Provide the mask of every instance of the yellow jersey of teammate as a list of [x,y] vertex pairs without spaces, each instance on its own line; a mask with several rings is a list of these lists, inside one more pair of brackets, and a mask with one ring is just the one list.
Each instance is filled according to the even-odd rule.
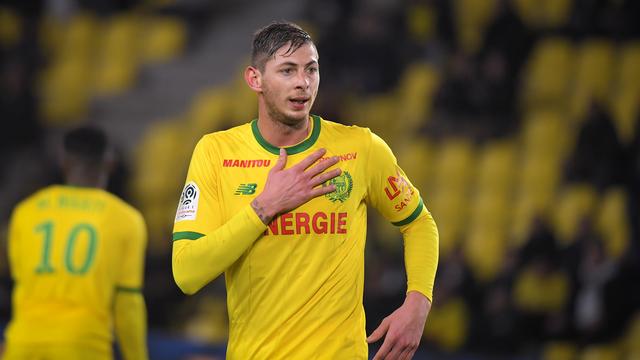
[[[388,220],[405,230],[418,217],[430,217],[417,190],[412,186],[384,141],[367,129],[354,126],[346,126],[312,116],[310,133],[302,143],[286,148],[288,169],[319,148],[327,149],[325,157],[338,156],[341,175],[329,181],[337,187],[335,191],[314,199],[291,211],[278,215],[268,226],[263,224],[249,204],[264,187],[269,171],[278,159],[279,149],[266,141],[260,133],[256,121],[228,130],[204,136],[196,146],[175,218],[173,259],[174,277],[184,292],[193,293],[225,270],[230,329],[227,357],[233,359],[366,359],[368,351],[365,332],[365,314],[362,306],[367,205],[374,207]],[[414,245],[428,247],[429,260],[408,266],[408,291],[418,291],[431,299],[437,256],[437,231],[434,223],[432,230],[436,242]],[[224,242],[242,243],[237,253],[212,257],[216,247],[226,246]]]
[[9,259],[11,272],[15,282],[13,297],[13,315],[6,332],[9,353],[15,350],[18,358],[21,350],[29,347],[66,344],[91,349],[92,353],[102,353],[106,359],[111,357],[113,336],[112,332],[115,292],[140,292],[143,279],[144,252],[146,244],[146,227],[140,213],[115,196],[96,188],[64,186],[50,186],[38,192],[20,203],[13,212],[9,230]]

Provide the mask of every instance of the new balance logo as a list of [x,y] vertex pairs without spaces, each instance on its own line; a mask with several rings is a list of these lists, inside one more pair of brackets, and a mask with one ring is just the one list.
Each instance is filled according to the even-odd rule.
[[235,190],[235,195],[250,195],[255,194],[255,191],[257,187],[257,183],[249,183],[245,184],[240,184],[236,191]]

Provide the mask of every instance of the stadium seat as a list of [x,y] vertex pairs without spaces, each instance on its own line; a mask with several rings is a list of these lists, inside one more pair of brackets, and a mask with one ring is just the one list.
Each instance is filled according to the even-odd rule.
[[88,113],[90,84],[87,79],[90,78],[91,70],[89,64],[81,59],[76,60],[71,59],[66,61],[60,62],[46,70],[43,75],[40,84],[40,112],[46,124],[57,126],[69,126],[76,125],[85,118]]
[[435,188],[439,190],[447,188],[461,192],[466,193],[468,189],[475,171],[475,148],[469,140],[460,138],[458,139],[449,139],[440,144],[435,155]]
[[427,206],[431,211],[438,227],[440,239],[440,253],[442,257],[446,257],[459,243],[466,234],[468,213],[469,211],[467,194],[457,191],[435,190],[427,195],[429,197],[424,200]]
[[571,81],[573,77],[571,71],[574,60],[574,54],[572,46],[568,39],[557,37],[548,37],[538,41],[530,56],[524,71],[522,93],[522,103],[526,109],[532,109],[544,106],[562,110],[566,105],[565,103]]
[[560,342],[554,341],[549,343],[545,344],[542,351],[541,360],[573,360],[577,359],[578,351],[577,347],[575,344],[568,342]]
[[212,295],[208,295],[197,299],[199,300],[196,306],[196,310],[186,322],[184,331],[187,338],[201,343],[214,344],[224,343],[228,335],[228,322],[226,306],[226,301],[221,297]]
[[583,42],[578,48],[575,72],[575,80],[570,99],[570,114],[572,119],[579,123],[585,118],[590,102],[594,99],[606,102],[608,99],[612,81],[615,63],[614,48],[610,41],[602,39],[590,39]]
[[442,303],[436,303],[431,310],[424,330],[423,337],[428,340],[436,344],[441,349],[450,352],[460,350],[467,340],[468,326],[470,319],[469,310],[464,300],[460,298],[452,298]]
[[0,48],[8,48],[16,44],[20,39],[22,31],[22,20],[19,15],[15,13],[12,9],[2,6],[0,9]]
[[540,314],[547,313],[552,313],[561,311],[569,299],[570,287],[570,283],[566,274],[560,271],[553,271],[549,273],[543,273],[536,270],[534,266],[528,266],[515,276],[513,294],[513,300],[517,309],[530,313]]
[[504,228],[494,229],[481,223],[471,227],[467,233],[463,247],[467,262],[475,278],[482,283],[487,283],[495,279],[504,266],[504,261],[508,248],[507,234]]
[[258,117],[257,100],[257,95],[247,85],[242,75],[243,73],[243,69],[239,69],[237,74],[226,89],[228,95],[229,107],[229,119],[226,121],[229,121],[231,125],[240,125],[250,121]]
[[132,86],[136,78],[139,61],[139,49],[140,19],[132,15],[127,14],[115,16],[107,21],[103,26],[103,30],[100,48],[98,52],[99,56],[95,71],[94,92],[98,95],[111,95],[119,93]]
[[640,65],[640,42],[632,42],[620,47],[616,65],[616,79],[614,83],[615,90],[611,92],[611,97],[610,102],[612,114],[620,137],[623,142],[628,143],[632,140],[636,130],[639,113],[640,101]]
[[628,196],[625,190],[621,188],[614,188],[607,191],[603,196],[602,201],[599,207],[596,224],[597,229],[603,239],[608,255],[617,258],[621,257],[627,249],[630,242],[630,236],[631,230],[628,216],[627,205],[627,200]]
[[528,26],[537,29],[553,29],[565,25],[567,22],[571,13],[573,2],[572,0],[515,0],[514,3],[516,10],[519,15]]
[[433,7],[422,3],[413,3],[406,7],[407,29],[408,32],[414,42],[420,44],[425,44],[433,39],[436,34],[436,25],[437,13]]
[[453,2],[453,7],[455,26],[458,37],[459,44],[464,52],[470,54],[477,52],[482,45],[483,37],[486,28],[492,19],[495,13],[496,4],[496,0],[457,0]]
[[[636,312],[633,317],[624,336],[626,350],[629,355],[628,358],[629,360],[634,359],[632,360],[640,359],[640,312]],[[631,356],[633,355],[638,357]]]
[[167,17],[153,17],[146,20],[142,34],[144,41],[141,41],[141,58],[144,63],[150,63],[163,62],[172,59],[181,53],[186,46],[187,30],[185,24],[181,21],[175,18]]
[[437,70],[431,64],[424,62],[420,62],[408,66],[405,71],[396,91],[397,95],[397,113],[395,117],[399,120],[393,123],[397,126],[401,126],[407,128],[407,133],[413,132],[428,121],[431,114],[432,100],[440,81],[440,77]]
[[578,232],[581,221],[583,218],[591,216],[596,206],[598,200],[598,196],[594,187],[588,184],[580,184],[578,185],[571,185],[566,187],[561,191],[556,200],[553,209],[553,222],[554,232],[560,244],[566,247],[573,242]]
[[432,177],[434,173],[433,164],[434,151],[433,147],[427,139],[423,137],[409,137],[406,142],[400,145],[395,152],[399,165],[405,172],[412,183],[421,193],[423,199],[429,198],[431,194],[429,181]]
[[614,344],[607,345],[591,345],[582,350],[579,357],[579,360],[618,360],[622,358],[622,354],[618,346]]
[[194,138],[221,128],[229,114],[229,94],[223,87],[214,87],[199,92],[193,99],[188,112],[188,131]]
[[561,112],[549,110],[539,110],[537,111],[531,111],[526,114],[522,131],[525,156],[543,157],[553,161],[562,161],[569,151],[572,145],[574,135],[571,131],[565,117]]
[[516,150],[514,142],[509,140],[499,140],[484,145],[480,151],[478,162],[478,171],[476,187],[478,192],[487,192],[491,194],[497,194],[501,193],[508,194],[512,192],[515,180],[516,172]]

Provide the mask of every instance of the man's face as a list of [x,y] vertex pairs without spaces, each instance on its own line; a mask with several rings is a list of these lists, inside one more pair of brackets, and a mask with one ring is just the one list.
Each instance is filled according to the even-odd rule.
[[268,60],[262,73],[262,93],[267,111],[271,118],[287,125],[293,126],[301,123],[308,118],[312,106],[317,94],[319,83],[319,73],[318,54],[315,47],[311,42],[303,45],[294,52],[287,54],[288,44],[277,50],[274,58]]

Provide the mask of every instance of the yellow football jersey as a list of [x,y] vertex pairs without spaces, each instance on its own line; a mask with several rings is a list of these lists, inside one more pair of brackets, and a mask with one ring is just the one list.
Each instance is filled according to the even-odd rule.
[[8,241],[10,269],[15,282],[13,294],[13,315],[6,332],[6,337],[9,347],[33,344],[76,344],[111,354],[112,345],[112,310],[115,291],[140,291],[143,280],[144,254],[146,243],[146,228],[141,214],[121,200],[105,191],[93,188],[62,186],[50,186],[36,193],[20,203],[14,210],[10,224]]
[[[228,359],[366,359],[368,355],[365,330],[365,315],[362,303],[364,279],[364,253],[368,205],[375,208],[396,225],[407,225],[423,212],[423,203],[418,192],[407,179],[388,146],[368,129],[354,126],[346,126],[312,116],[312,128],[308,137],[299,144],[286,148],[288,155],[286,167],[291,167],[319,148],[328,149],[325,157],[338,156],[341,175],[329,181],[337,186],[336,191],[314,199],[291,211],[279,215],[241,257],[225,270],[230,330],[227,353]],[[177,248],[212,233],[237,214],[241,213],[263,188],[269,171],[278,159],[279,149],[263,139],[255,120],[248,124],[204,136],[196,146],[176,215],[173,238],[175,258]],[[409,290],[419,290],[431,299],[431,289],[412,289],[409,283]],[[209,265],[192,264],[200,269]]]

